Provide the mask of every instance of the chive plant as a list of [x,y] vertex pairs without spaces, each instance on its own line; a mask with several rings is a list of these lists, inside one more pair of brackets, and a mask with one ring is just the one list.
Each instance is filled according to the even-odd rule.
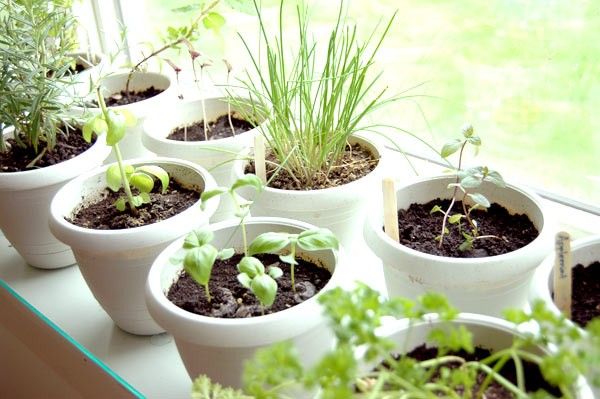
[[[396,98],[384,98],[385,89],[378,91],[374,89],[380,74],[371,77],[370,73],[376,54],[389,30],[396,14],[389,19],[380,35],[376,36],[374,31],[364,43],[359,40],[356,26],[347,26],[341,4],[335,24],[329,35],[324,54],[320,54],[319,47],[309,33],[308,9],[298,6],[296,10],[298,48],[291,49],[288,40],[284,35],[283,0],[279,7],[279,31],[275,38],[271,38],[265,27],[265,21],[255,0],[254,2],[258,18],[260,48],[264,48],[265,61],[261,57],[262,53],[255,55],[244,38],[240,36],[251,60],[251,71],[246,71],[246,77],[241,83],[242,87],[249,92],[250,101],[231,99],[236,103],[242,104],[238,108],[254,121],[256,116],[263,120],[270,120],[261,129],[268,146],[280,164],[288,171],[292,178],[303,185],[313,180],[317,175],[328,174],[338,163],[348,143],[348,137],[365,127],[366,116]],[[292,60],[288,60],[289,53],[296,55]],[[294,30],[286,25],[285,31]],[[257,75],[258,79],[252,79],[251,74]],[[265,70],[260,69],[265,64]]]

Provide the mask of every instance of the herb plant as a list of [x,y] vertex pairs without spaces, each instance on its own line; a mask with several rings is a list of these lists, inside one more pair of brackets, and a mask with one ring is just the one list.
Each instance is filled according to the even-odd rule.
[[[545,380],[558,389],[562,398],[574,398],[573,388],[579,375],[595,367],[597,372],[600,353],[600,319],[595,320],[583,334],[565,319],[547,310],[542,302],[535,302],[530,313],[515,309],[506,314],[510,321],[537,326],[539,333],[518,332],[509,347],[496,351],[486,358],[476,361],[466,360],[455,353],[461,350],[471,353],[474,348],[472,334],[466,327],[451,323],[458,313],[440,294],[428,293],[414,301],[402,298],[385,299],[376,291],[360,283],[350,292],[337,288],[324,293],[319,299],[325,310],[336,338],[335,347],[307,370],[301,364],[297,351],[286,341],[256,352],[255,356],[245,367],[244,378],[245,390],[236,392],[235,398],[242,398],[244,394],[257,398],[291,398],[287,393],[291,388],[301,386],[307,389],[319,388],[322,399],[339,398],[483,398],[486,389],[493,381],[505,388],[518,398],[551,398],[548,392],[529,393],[524,390],[527,379],[522,367],[525,361],[538,366]],[[437,345],[437,356],[428,360],[415,360],[403,354],[394,357],[395,344],[377,333],[385,317],[406,318],[410,326],[430,319],[430,313],[437,313],[443,327],[431,329],[428,339]],[[510,361],[515,365],[517,383],[511,382],[499,373],[502,367]],[[539,355],[526,350],[535,345],[545,345],[551,342],[555,347],[552,351]],[[200,377],[197,383],[205,388],[210,384],[205,377]],[[483,376],[478,389],[474,390],[478,373]],[[380,365],[366,371],[361,366],[375,363]],[[452,362],[461,364],[453,369],[445,366]]]
[[[15,145],[24,148],[32,148],[35,153],[40,155],[28,166],[34,166],[35,162],[47,151],[52,151],[55,145],[58,132],[65,134],[69,127],[69,99],[67,87],[74,83],[66,78],[72,59],[69,54],[75,50],[76,43],[72,34],[75,21],[67,2],[34,0],[28,1],[0,0],[0,120],[2,124],[1,128],[11,125],[15,127],[14,141]],[[8,150],[4,136],[0,130],[0,151],[4,152]]]
[[[155,165],[147,165],[136,167],[124,163],[122,157],[118,143],[122,140],[126,133],[126,127],[136,125],[135,117],[125,109],[117,111],[108,109],[100,92],[100,88],[97,88],[97,98],[102,112],[87,121],[83,128],[83,138],[90,143],[93,134],[106,134],[106,143],[111,146],[115,155],[117,162],[109,167],[106,172],[107,185],[111,190],[117,192],[121,187],[125,192],[126,196],[118,199],[115,203],[115,207],[120,211],[125,211],[128,205],[131,213],[136,216],[138,207],[151,201],[149,193],[154,189],[154,178],[160,180],[163,194],[167,190],[169,182],[169,175],[164,169]],[[139,195],[133,195],[132,188],[139,190]]]
[[[245,110],[260,120],[270,120],[261,128],[267,144],[278,162],[300,186],[304,186],[319,176],[327,176],[339,163],[351,135],[365,127],[363,124],[369,114],[392,100],[383,98],[385,90],[376,91],[375,86],[379,76],[370,77],[371,66],[384,38],[389,30],[395,15],[391,17],[380,36],[373,35],[362,44],[357,37],[356,27],[347,27],[341,5],[336,23],[329,35],[324,56],[318,53],[319,47],[311,37],[306,8],[297,7],[298,48],[290,49],[288,38],[284,37],[283,1],[279,2],[279,33],[273,40],[269,36],[257,1],[253,1],[258,15],[260,48],[264,49],[265,61],[255,54],[242,36],[241,38],[251,59],[252,73],[258,77],[253,80],[249,71],[242,85],[249,93],[250,101],[232,99],[241,111]],[[288,54],[296,55],[294,59],[289,60]]]
[[[490,207],[490,202],[483,194],[469,191],[479,188],[485,180],[500,187],[505,187],[505,183],[501,175],[485,166],[480,166],[462,169],[463,156],[465,148],[469,144],[478,148],[481,144],[480,136],[475,135],[472,125],[466,125],[462,131],[462,138],[457,138],[444,145],[440,154],[445,159],[458,151],[459,155],[458,166],[455,170],[455,182],[448,185],[448,189],[454,189],[451,201],[446,211],[437,205],[432,208],[431,213],[439,212],[443,214],[441,233],[437,238],[440,249],[443,244],[444,236],[449,233],[447,224],[455,225],[464,239],[458,249],[462,251],[469,251],[473,249],[473,244],[475,240],[487,238],[501,238],[493,235],[480,235],[477,222],[472,215],[473,211],[480,209],[486,209]],[[462,195],[461,200],[463,213],[450,214],[457,200],[457,195]],[[463,228],[462,223],[465,219],[467,226]],[[472,206],[467,205],[469,200],[473,202]]]
[[[205,206],[207,200],[225,193],[230,196],[236,208],[235,214],[240,220],[243,244],[243,256],[237,266],[239,273],[237,278],[240,283],[254,294],[260,303],[263,311],[274,303],[278,287],[276,280],[284,274],[281,269],[275,266],[266,266],[254,255],[270,253],[279,253],[289,246],[290,254],[279,256],[280,260],[290,265],[292,284],[295,291],[294,278],[294,267],[297,263],[296,258],[296,247],[300,247],[306,251],[313,251],[332,248],[338,248],[338,242],[334,235],[327,229],[319,229],[307,230],[299,234],[294,234],[275,232],[267,232],[259,235],[252,242],[248,242],[245,220],[249,213],[249,209],[252,202],[245,200],[235,192],[242,187],[250,186],[260,191],[264,188],[259,178],[248,173],[234,182],[230,188],[219,187],[213,190],[205,191],[201,196],[201,206]],[[204,287],[207,300],[210,302],[209,282],[214,263],[218,259],[227,259],[234,255],[234,250],[230,248],[219,250],[210,244],[214,236],[212,232],[204,229],[193,231],[186,236],[183,246],[183,262],[184,270],[199,284]]]

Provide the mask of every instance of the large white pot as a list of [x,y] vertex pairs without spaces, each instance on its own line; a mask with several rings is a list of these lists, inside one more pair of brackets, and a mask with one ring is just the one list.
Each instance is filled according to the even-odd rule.
[[[360,237],[363,223],[368,208],[380,203],[380,183],[384,167],[383,147],[373,141],[362,137],[354,136],[348,141],[352,144],[358,143],[369,150],[379,162],[375,169],[367,175],[350,183],[336,187],[318,190],[301,191],[295,190],[285,190],[267,187],[262,192],[257,193],[252,189],[241,189],[242,195],[246,198],[254,201],[249,212],[254,216],[270,216],[285,217],[303,221],[329,229],[335,234],[342,245],[349,247]],[[234,169],[235,178],[243,176],[246,162],[236,162]]]
[[[158,89],[165,90],[159,94],[142,101],[126,105],[110,107],[110,109],[119,110],[124,109],[133,114],[136,118],[136,126],[128,127],[125,137],[119,142],[119,146],[124,159],[129,159],[155,155],[155,154],[149,151],[142,145],[141,138],[143,124],[146,118],[152,115],[162,114],[165,108],[170,108],[170,104],[176,100],[176,89],[172,83],[171,78],[165,74],[150,72],[142,72],[141,71],[133,74],[130,84],[130,91],[142,91],[152,86]],[[124,90],[129,72],[119,72],[104,77],[101,82],[102,93],[105,98],[111,95]],[[100,108],[86,108],[88,109],[78,111],[86,113],[96,113],[100,112]],[[106,163],[111,163],[117,160],[112,153]],[[88,98],[95,101],[95,93]]]
[[[317,360],[333,344],[333,337],[326,325],[317,300],[321,293],[339,284],[344,273],[338,252],[333,250],[310,252],[306,258],[317,262],[332,272],[332,278],[323,289],[313,297],[298,305],[280,312],[257,317],[234,319],[213,318],[190,313],[171,303],[166,297],[166,293],[181,271],[181,266],[173,265],[169,260],[182,246],[183,239],[179,239],[162,252],[153,264],[149,274],[146,289],[146,298],[150,312],[158,324],[174,337],[180,355],[191,378],[195,378],[200,374],[206,374],[214,381],[227,386],[240,387],[244,361],[252,357],[257,349],[288,339],[297,346],[303,361],[309,364]],[[296,233],[313,227],[305,223],[281,218],[250,218],[247,222],[249,240],[262,233],[272,231],[280,231]],[[241,230],[236,221],[231,220],[210,226],[216,235],[212,243],[218,248],[233,247],[241,251]]]
[[[365,240],[371,249],[383,262],[385,280],[389,296],[402,296],[414,298],[428,291],[440,292],[447,296],[451,303],[462,311],[494,315],[500,315],[502,310],[508,307],[523,307],[527,303],[529,287],[535,268],[553,246],[553,225],[544,211],[540,199],[532,192],[509,184],[505,189],[486,182],[477,190],[492,202],[500,204],[512,214],[527,214],[540,234],[534,241],[515,251],[502,255],[479,258],[455,258],[432,255],[420,252],[396,242],[384,233],[382,205],[370,209],[364,229]],[[453,192],[446,187],[453,179],[447,176],[424,179],[398,188],[396,194],[399,209],[407,209],[413,203],[426,203],[437,198],[451,198]]]
[[[462,313],[458,317],[447,324],[435,316],[429,317],[427,321],[415,324],[410,327],[404,319],[388,322],[381,330],[381,335],[395,343],[397,353],[406,353],[425,343],[432,347],[436,345],[429,338],[429,334],[432,329],[454,327],[462,325],[472,333],[474,345],[493,351],[504,349],[511,346],[516,334],[519,334],[514,324],[498,318],[478,314]],[[579,378],[577,385],[574,390],[578,399],[593,399],[592,395],[589,387],[583,378]],[[539,355],[544,355],[548,351],[540,347],[529,347],[527,351]],[[364,371],[370,370],[377,364],[370,364],[364,367]]]
[[[58,268],[74,264],[75,260],[69,247],[57,240],[51,233],[48,227],[49,209],[49,204],[52,198],[62,185],[80,174],[100,166],[110,152],[110,147],[106,146],[104,136],[100,136],[92,147],[78,156],[58,164],[35,170],[11,173],[0,173],[0,227],[7,238],[27,263],[38,268],[51,269]],[[4,134],[8,137],[12,135],[13,127]]]
[[[218,186],[230,187],[234,180],[232,174],[234,160],[239,159],[239,153],[253,145],[253,140],[257,132],[256,128],[237,135],[233,137],[207,141],[180,141],[167,139],[168,135],[176,128],[190,125],[203,120],[202,100],[196,99],[191,101],[179,101],[166,113],[147,118],[143,126],[142,143],[149,150],[159,155],[189,160],[199,164],[208,170],[215,179]],[[222,115],[227,115],[228,109],[226,98],[222,97],[204,99],[207,119],[212,122]],[[217,210],[211,219],[211,222],[218,222],[233,217],[233,205],[229,197],[223,197]],[[235,106],[232,106],[232,111],[236,110]]]
[[[199,202],[186,210],[172,217],[153,224],[134,228],[115,230],[98,230],[79,227],[64,219],[75,212],[80,205],[83,198],[90,200],[101,195],[106,187],[105,173],[108,165],[79,177],[63,187],[52,200],[51,209],[50,229],[57,238],[71,247],[84,278],[94,296],[103,308],[120,328],[130,333],[144,335],[159,333],[165,331],[153,321],[148,312],[144,299],[144,286],[147,274],[154,259],[168,244],[192,229],[208,224],[208,219],[218,206],[218,201],[208,203],[206,211],[201,211]],[[206,190],[216,187],[214,180],[204,169],[188,161],[165,158],[131,160],[134,165],[152,164],[162,166],[170,176],[185,186]]]

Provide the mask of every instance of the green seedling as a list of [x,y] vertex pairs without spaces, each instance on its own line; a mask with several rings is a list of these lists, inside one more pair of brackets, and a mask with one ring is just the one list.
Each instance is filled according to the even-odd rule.
[[[97,98],[102,112],[90,118],[82,128],[84,141],[91,142],[93,134],[106,134],[106,143],[111,146],[117,160],[116,164],[110,166],[106,172],[106,180],[108,188],[116,192],[123,188],[125,196],[118,199],[115,203],[115,207],[120,211],[125,211],[128,204],[130,212],[134,215],[138,214],[137,207],[151,201],[149,193],[153,190],[155,177],[161,182],[162,192],[166,192],[169,182],[169,175],[164,169],[155,165],[146,165],[135,167],[124,163],[122,157],[118,143],[125,137],[127,127],[135,126],[136,120],[132,114],[125,110],[108,110],[99,88],[97,88]],[[138,189],[139,194],[133,195],[132,188]]]
[[[469,191],[479,188],[484,181],[490,182],[500,187],[505,187],[506,185],[501,175],[485,166],[478,166],[462,170],[462,164],[465,147],[469,144],[478,149],[481,145],[481,138],[474,134],[474,128],[470,125],[463,127],[462,138],[454,139],[442,147],[441,154],[442,158],[446,159],[458,151],[459,155],[458,166],[455,170],[455,182],[448,185],[448,189],[454,189],[450,204],[446,210],[437,205],[433,207],[430,213],[440,212],[444,215],[440,235],[436,238],[439,242],[439,247],[442,247],[444,238],[449,232],[447,224],[455,225],[465,240],[459,245],[459,250],[464,251],[472,250],[474,241],[479,239],[490,238],[501,238],[493,235],[480,235],[477,222],[472,216],[473,211],[480,209],[486,209],[490,207],[490,202],[483,194]],[[457,213],[450,215],[455,203],[460,194],[463,213]],[[463,229],[462,223],[464,219],[469,229]],[[472,202],[471,207],[466,204]]]
[[[227,101],[228,111],[228,120],[230,128],[232,132],[232,136],[235,137],[235,129],[233,125],[232,119],[231,102]],[[230,77],[232,70],[233,69],[231,64],[228,60],[224,59],[223,60],[227,70],[227,74],[226,85],[229,86],[230,82]]]

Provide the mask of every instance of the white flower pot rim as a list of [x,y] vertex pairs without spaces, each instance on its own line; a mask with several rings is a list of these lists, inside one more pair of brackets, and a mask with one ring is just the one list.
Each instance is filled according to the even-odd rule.
[[[159,275],[159,268],[152,267],[148,279],[148,285],[159,305],[171,314],[170,318],[182,319],[186,322],[204,324],[209,323],[214,326],[231,327],[249,327],[267,322],[274,323],[279,319],[283,318],[291,311],[297,311],[314,304],[307,300],[290,308],[269,314],[245,318],[223,318],[200,315],[181,309],[170,301],[168,299],[160,286]],[[310,229],[316,227],[310,224],[295,220],[277,217],[251,217],[246,220],[246,224],[282,224],[305,229]],[[161,259],[168,262],[167,254],[172,254],[174,250],[180,247],[184,238],[181,238],[168,246],[157,259],[157,262]],[[207,226],[213,231],[222,228],[234,227],[239,223],[235,220],[230,220]],[[335,284],[332,272],[332,278],[328,281],[324,287],[315,294],[316,295],[329,289]],[[337,263],[339,259],[338,251],[332,250]]]
[[[415,250],[400,243],[395,241],[386,234],[383,229],[383,214],[382,209],[378,209],[377,217],[367,217],[367,222],[378,237],[387,245],[393,247],[398,250],[403,251],[411,255],[434,261],[444,259],[445,262],[453,264],[465,264],[469,265],[482,264],[500,261],[505,258],[508,260],[526,250],[531,246],[544,239],[542,232],[547,230],[547,220],[545,220],[535,239],[526,245],[516,250],[504,254],[474,258],[458,258],[435,255]],[[539,197],[533,191],[506,183],[506,189],[511,189],[530,199],[539,209],[543,209]],[[428,177],[415,180],[396,188],[396,192],[412,185],[430,181],[447,180],[452,178],[448,176],[437,176],[433,177]],[[435,201],[435,198],[430,199]]]
[[[84,234],[92,239],[106,237],[118,237],[124,240],[131,239],[144,234],[154,229],[155,223],[165,223],[178,216],[185,214],[189,207],[181,212],[169,218],[150,224],[142,226],[124,229],[108,230],[95,229],[82,227],[69,222],[63,218],[57,218],[54,222],[63,228],[70,229],[72,235]],[[138,158],[125,161],[125,163],[130,165],[149,164],[169,164],[185,166],[193,170],[197,170],[201,167],[191,162],[174,158],[160,157],[152,158]],[[113,164],[109,164],[82,175],[67,184],[74,185],[100,174],[103,174]],[[51,213],[58,214],[59,202],[56,196],[51,205]],[[199,206],[200,199],[191,206]],[[214,204],[210,208],[217,208]]]

